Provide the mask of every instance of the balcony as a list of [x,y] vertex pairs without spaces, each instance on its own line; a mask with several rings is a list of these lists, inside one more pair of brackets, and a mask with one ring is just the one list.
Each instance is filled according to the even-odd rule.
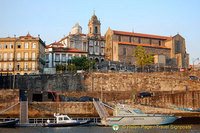
[[0,69],[0,72],[13,72],[13,68],[7,68],[5,69]]

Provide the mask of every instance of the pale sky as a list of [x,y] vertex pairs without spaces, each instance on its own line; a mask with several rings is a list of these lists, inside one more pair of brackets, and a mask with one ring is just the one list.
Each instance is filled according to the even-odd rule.
[[[96,16],[101,20],[101,33],[103,36],[109,27],[114,30],[133,32],[132,30],[137,33],[149,34],[167,36],[173,36],[178,33],[185,38],[186,44],[186,50],[190,55],[190,64],[192,64],[194,59],[200,57],[200,44],[199,46],[200,38],[200,0],[0,0],[0,37],[13,37],[14,35],[21,36],[25,35],[29,32],[33,36],[37,36],[40,34],[41,39],[46,42],[46,45],[59,40],[70,33],[72,28],[77,21],[83,27],[83,33],[87,34],[88,30],[87,25],[95,9]],[[194,63],[197,64],[198,60]]]

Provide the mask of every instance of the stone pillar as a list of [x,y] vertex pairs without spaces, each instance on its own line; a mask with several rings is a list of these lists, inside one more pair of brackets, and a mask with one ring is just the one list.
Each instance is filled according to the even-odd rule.
[[20,104],[20,123],[29,123],[28,116],[28,101],[21,101]]

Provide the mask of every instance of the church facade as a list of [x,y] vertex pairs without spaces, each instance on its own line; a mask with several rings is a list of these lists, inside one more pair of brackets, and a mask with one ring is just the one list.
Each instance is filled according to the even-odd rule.
[[[155,63],[165,66],[171,66],[180,68],[188,68],[189,66],[189,54],[186,53],[185,46],[185,39],[178,34],[172,37],[169,37],[154,35],[137,33],[113,30],[109,28],[106,33],[105,36],[105,56],[106,60],[114,61],[119,62],[123,62],[128,64],[137,65],[137,58],[133,57],[133,53],[134,49],[137,49],[137,46],[143,46],[144,49],[149,52],[154,56],[157,61]],[[160,54],[164,60],[160,61],[160,63],[157,57],[161,57]]]

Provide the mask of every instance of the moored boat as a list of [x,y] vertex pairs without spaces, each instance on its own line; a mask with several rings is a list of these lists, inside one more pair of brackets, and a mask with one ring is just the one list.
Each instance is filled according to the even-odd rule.
[[124,125],[157,125],[170,124],[174,122],[176,120],[180,118],[181,117],[169,116],[171,115],[153,114],[144,114],[141,110],[133,108],[126,107],[121,105],[117,105],[115,109],[113,115],[114,116],[104,117],[101,121],[102,125],[108,126],[112,126],[113,124]]
[[56,118],[56,123],[50,123],[49,119],[48,121],[47,119],[47,123],[46,123],[42,126],[47,127],[64,127],[73,126],[77,126],[87,124],[91,122],[91,120],[73,120],[69,117],[66,115],[57,115]]
[[19,119],[14,119],[16,120],[11,120],[0,122],[0,127],[15,127],[17,125],[15,124],[19,122]]

